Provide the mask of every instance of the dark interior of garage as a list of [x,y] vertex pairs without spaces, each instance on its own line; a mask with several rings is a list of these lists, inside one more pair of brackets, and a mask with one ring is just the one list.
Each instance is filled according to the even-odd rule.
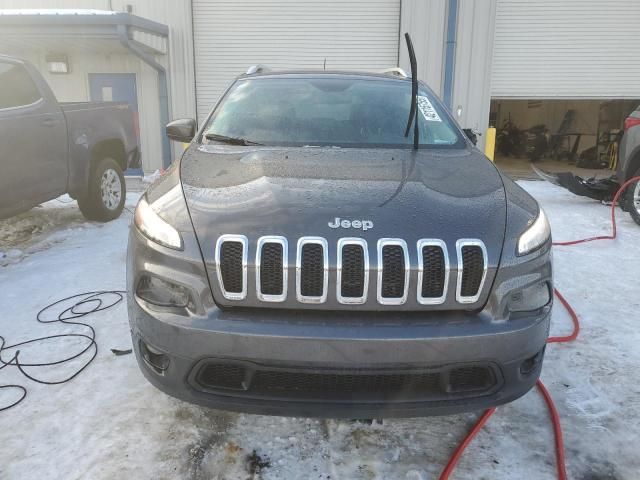
[[520,179],[535,176],[530,167],[530,162],[534,162],[549,172],[572,171],[583,176],[608,176],[610,171],[615,170],[619,143],[623,133],[625,119],[640,103],[638,99],[580,100],[536,99],[491,99],[490,125],[497,128],[495,158],[498,165]]

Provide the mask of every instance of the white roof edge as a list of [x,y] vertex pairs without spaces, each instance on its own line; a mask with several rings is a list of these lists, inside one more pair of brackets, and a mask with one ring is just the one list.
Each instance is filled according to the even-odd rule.
[[0,15],[78,15],[115,15],[122,12],[93,9],[0,9]]

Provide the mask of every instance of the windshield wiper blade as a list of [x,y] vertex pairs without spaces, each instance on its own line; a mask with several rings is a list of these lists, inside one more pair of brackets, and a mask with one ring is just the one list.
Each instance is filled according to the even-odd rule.
[[411,38],[409,33],[405,33],[405,37],[410,61],[412,79],[412,98],[409,116],[404,136],[407,137],[409,133],[412,122],[414,123],[413,147],[416,151],[419,147],[419,134],[417,109],[418,91],[417,62],[415,53]]
[[206,139],[236,145],[242,145],[246,146],[253,145],[263,145],[263,144],[246,139],[227,136],[213,133],[208,133],[204,135]]

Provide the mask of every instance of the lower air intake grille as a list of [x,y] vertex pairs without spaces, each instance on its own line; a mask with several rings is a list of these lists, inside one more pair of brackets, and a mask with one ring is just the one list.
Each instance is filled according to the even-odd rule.
[[309,297],[320,297],[323,295],[324,283],[324,255],[323,246],[317,243],[307,243],[302,246],[300,266],[301,267],[300,280],[300,292],[302,296]]
[[404,251],[402,247],[398,245],[387,245],[382,248],[382,283],[381,296],[384,298],[399,298],[403,297],[405,288],[405,262]]
[[449,376],[449,386],[451,392],[460,392],[481,391],[489,388],[495,384],[495,379],[491,370],[484,367],[476,366],[470,366],[466,367],[462,367],[451,370]]
[[424,298],[438,298],[442,296],[444,292],[445,282],[445,260],[443,251],[440,246],[432,245],[422,247],[423,272],[421,290],[421,296]]
[[374,392],[400,395],[403,391],[428,393],[438,391],[440,374],[436,373],[397,374],[391,373],[385,374],[381,373],[371,374],[354,372],[350,373],[308,373],[277,371],[258,371],[251,382],[251,388],[257,391],[268,391],[273,393],[294,391],[319,397],[331,398],[337,396],[348,397],[352,395],[363,394]]
[[220,270],[222,282],[225,290],[230,293],[241,293],[243,290],[243,267],[242,263],[243,259],[243,244],[238,241],[224,241],[220,248]]
[[317,401],[361,402],[390,401],[417,401],[442,400],[471,393],[476,394],[492,391],[498,383],[494,368],[488,365],[475,365],[448,367],[444,366],[431,368],[404,370],[336,369],[283,368],[249,363],[228,363],[212,360],[197,368],[194,380],[198,387],[211,391],[220,390],[226,391],[235,390],[234,395],[238,395],[261,398],[275,398]]
[[210,363],[199,370],[196,379],[197,383],[204,386],[215,386],[215,388],[226,389],[243,390],[245,385],[246,369],[244,366],[230,363]]
[[261,293],[265,295],[281,295],[283,292],[283,245],[279,243],[265,243],[262,248],[260,263],[260,281]]
[[462,272],[461,295],[464,297],[472,297],[477,294],[481,284],[485,269],[483,253],[481,247],[474,245],[462,246]]
[[364,279],[365,275],[364,266],[364,251],[361,245],[349,244],[342,247],[342,282],[340,287],[341,297],[359,298],[363,296],[364,292]]

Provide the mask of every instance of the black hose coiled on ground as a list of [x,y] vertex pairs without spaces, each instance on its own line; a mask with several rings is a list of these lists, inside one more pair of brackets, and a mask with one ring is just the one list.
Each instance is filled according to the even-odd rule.
[[[36,316],[37,322],[45,324],[59,323],[87,328],[87,333],[65,333],[35,338],[13,344],[6,344],[5,338],[0,335],[0,370],[9,367],[15,367],[27,378],[37,383],[48,385],[62,384],[68,382],[77,376],[88,367],[97,355],[98,349],[95,329],[90,325],[77,320],[81,318],[113,307],[123,301],[126,291],[112,290],[104,290],[77,294],[56,301],[42,308]],[[78,352],[55,361],[47,362],[35,362],[25,363],[20,360],[20,347],[34,344],[56,338],[79,338],[85,338],[88,344]],[[48,367],[65,364],[86,354],[87,359],[79,368],[62,380],[50,381],[37,378],[32,371],[40,367]],[[21,391],[22,395],[13,403],[6,405],[0,405],[0,412],[7,410],[21,403],[27,397],[27,390],[23,385],[8,384],[0,385],[0,389],[15,389]],[[13,355],[8,360],[2,357],[12,350]]]

